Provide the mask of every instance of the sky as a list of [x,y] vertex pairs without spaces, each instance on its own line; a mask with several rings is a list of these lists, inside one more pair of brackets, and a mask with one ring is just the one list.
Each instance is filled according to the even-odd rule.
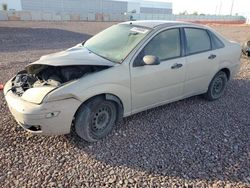
[[[189,12],[187,13],[192,13],[196,11],[200,14],[200,13],[209,14],[216,14],[229,15],[231,10],[232,2],[233,0],[208,0],[204,1],[200,0],[149,0],[152,1],[173,2],[173,12],[174,14],[178,14],[186,10]],[[250,0],[234,0],[233,12],[232,10],[232,12],[234,16],[237,12],[239,15],[247,16],[249,19],[250,17]]]

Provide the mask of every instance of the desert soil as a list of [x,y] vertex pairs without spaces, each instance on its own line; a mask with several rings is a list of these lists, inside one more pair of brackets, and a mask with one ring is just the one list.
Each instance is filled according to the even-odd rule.
[[[2,91],[0,91],[0,187],[134,187],[239,187],[250,187],[250,60],[242,57],[241,69],[235,78],[229,82],[224,96],[217,101],[209,102],[199,96],[193,97],[146,111],[134,115],[123,120],[108,137],[98,142],[90,144],[77,137],[74,133],[60,136],[37,136],[31,135],[22,129],[15,121],[8,109]],[[88,22],[16,22],[0,22],[0,84],[4,83],[16,73],[24,68],[28,63],[36,60],[42,55],[66,49],[86,39],[114,23]],[[229,39],[242,43],[250,37],[250,26],[218,25],[211,26]]]

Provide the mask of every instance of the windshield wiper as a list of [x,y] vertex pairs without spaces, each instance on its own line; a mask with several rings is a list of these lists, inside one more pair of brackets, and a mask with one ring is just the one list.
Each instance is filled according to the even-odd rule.
[[132,32],[128,34],[128,36],[140,34],[137,32]]

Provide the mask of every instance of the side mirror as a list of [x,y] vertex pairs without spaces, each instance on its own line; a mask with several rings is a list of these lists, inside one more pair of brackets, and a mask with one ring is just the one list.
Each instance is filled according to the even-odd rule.
[[151,55],[147,55],[143,57],[144,66],[145,65],[159,65],[160,63],[160,59],[156,56]]

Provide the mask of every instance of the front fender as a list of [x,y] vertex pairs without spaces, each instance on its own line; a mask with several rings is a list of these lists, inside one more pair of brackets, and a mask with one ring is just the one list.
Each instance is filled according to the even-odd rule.
[[130,88],[128,87],[116,84],[98,84],[100,85],[95,85],[91,87],[87,88],[77,88],[71,89],[67,91],[62,92],[58,92],[59,90],[48,94],[46,97],[45,102],[48,102],[57,100],[61,100],[64,98],[74,98],[82,102],[83,103],[89,99],[95,96],[103,94],[111,94],[119,98],[120,99],[124,109],[124,116],[127,116],[131,114],[131,103]]
[[84,91],[81,92],[81,94],[77,95],[77,98],[83,102],[84,102],[93,97],[98,95],[105,94],[111,94],[119,98],[120,99],[124,109],[124,116],[127,116],[131,114],[131,103],[130,88],[123,86],[115,84],[103,84],[101,85],[97,85],[84,90]]
[[73,81],[61,87],[60,87],[48,94],[46,101],[56,100],[60,98],[70,97],[75,98],[82,102],[82,103],[91,98],[98,95],[103,94],[111,94],[117,96],[121,101],[123,105],[124,111],[124,116],[130,115],[131,111],[131,104],[130,83],[130,79],[129,68],[127,64],[122,64],[104,70],[96,73],[90,74],[85,76],[80,79]]

